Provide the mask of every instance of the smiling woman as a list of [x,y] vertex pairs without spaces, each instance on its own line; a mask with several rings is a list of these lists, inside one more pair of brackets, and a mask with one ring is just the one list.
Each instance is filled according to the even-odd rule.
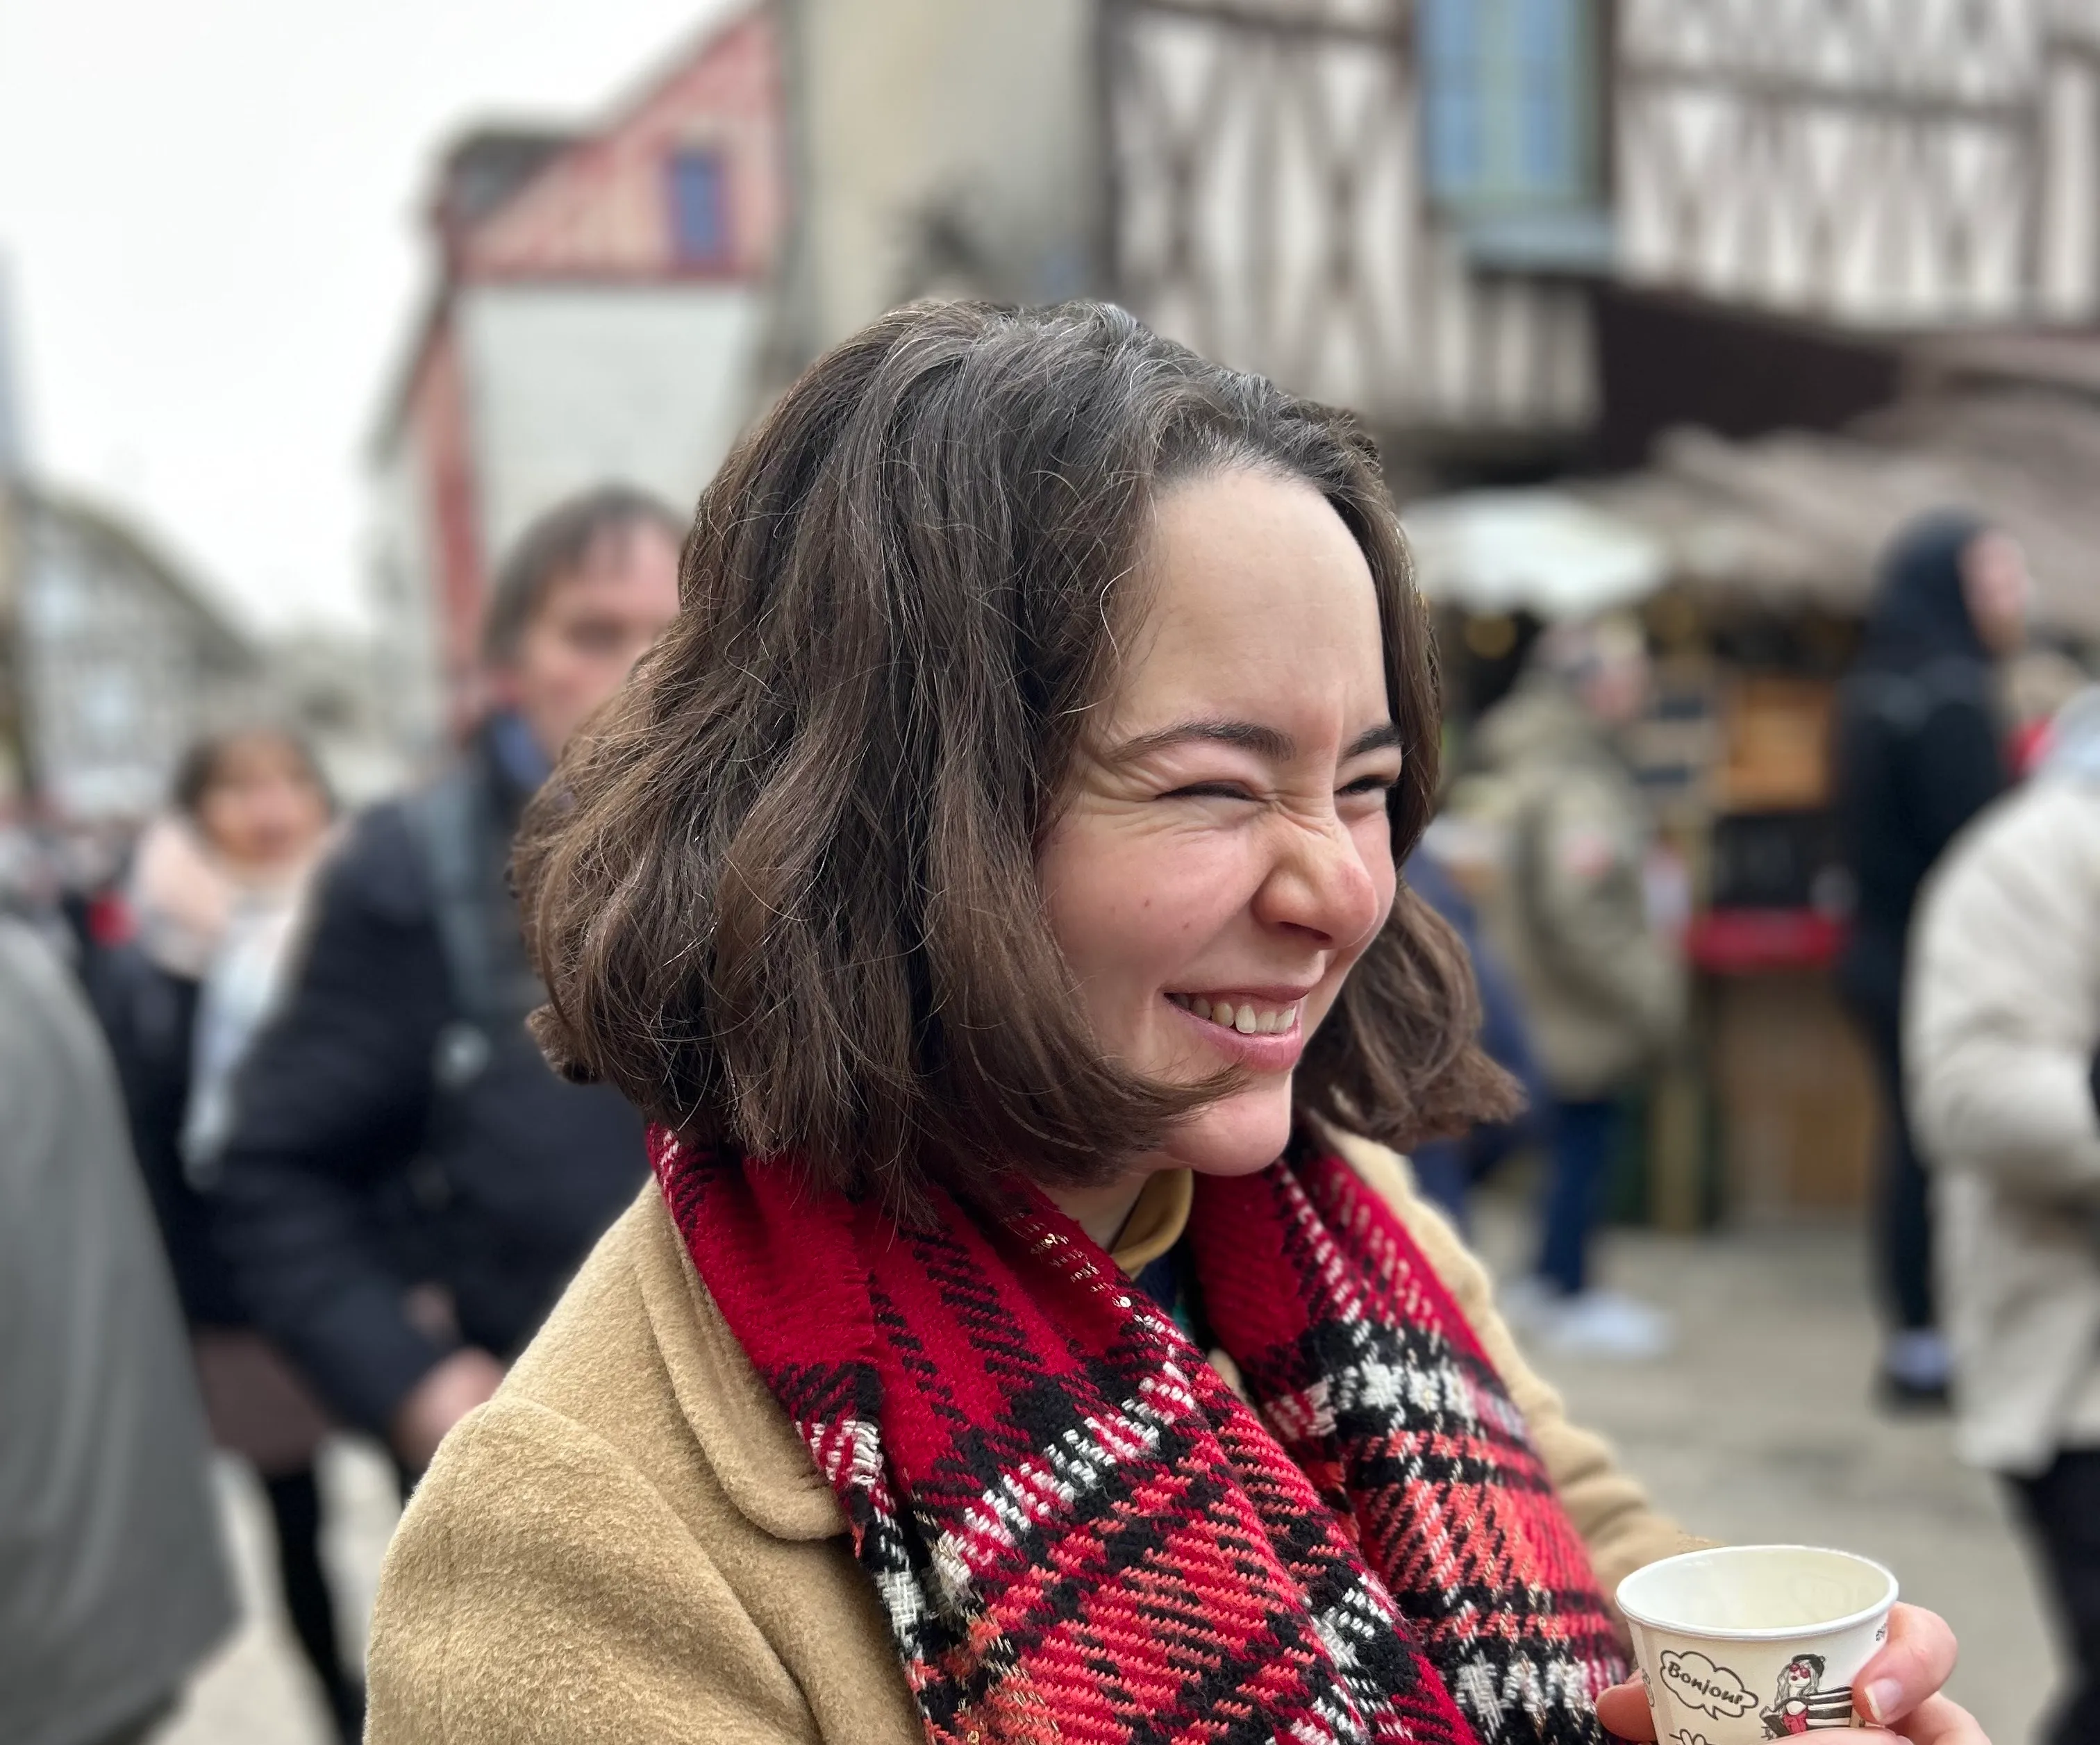
[[1355,966],[1392,915],[1397,885],[1390,800],[1407,765],[1392,710],[1379,594],[1364,553],[1324,496],[1304,478],[1239,460],[1162,492],[1139,550],[1146,614],[1091,733],[1083,738],[1037,857],[1045,912],[1093,1038],[1109,1057],[1158,1082],[1205,1085],[1231,1069],[1230,1086],[1176,1123],[1154,1151],[1106,1180],[1056,1196],[1098,1241],[1110,1244],[1136,1196],[1145,1164],[1229,1175],[1263,1170],[1283,1152],[1290,1135],[1295,1071]]
[[[614,1082],[665,1126],[909,1204],[929,1182],[973,1186],[1019,1169],[1040,1183],[1099,1187],[1213,1101],[1235,1059],[1158,1056],[1165,994],[1278,986],[1319,1000],[1297,1073],[1274,1078],[1269,1099],[1392,1144],[1463,1126],[1506,1104],[1504,1082],[1471,1045],[1475,998],[1462,951],[1427,907],[1394,892],[1393,872],[1434,806],[1440,722],[1425,620],[1370,447],[1342,420],[1164,344],[1114,311],[1019,319],[950,306],[890,318],[814,366],[720,476],[703,504],[685,566],[686,612],[616,716],[575,753],[527,831],[518,867],[552,998],[541,1039],[575,1070]],[[1241,884],[1230,906],[1383,881],[1335,940],[1248,923],[1202,967],[1235,979],[1150,989],[1158,1012],[1106,1011],[1110,987],[1059,931],[1055,889],[1079,880],[1179,930],[1223,924],[1220,889],[1189,906],[1227,857]],[[1394,743],[1340,763],[1366,730]]]
[[[391,1550],[372,1638],[372,1741],[637,1738],[750,1742],[1318,1739],[1574,1744],[1643,1724],[1601,1584],[1682,1544],[1516,1357],[1475,1265],[1383,1148],[1507,1108],[1507,1084],[1475,1048],[1476,1002],[1462,950],[1396,877],[1436,794],[1437,692],[1422,610],[1370,448],[1345,418],[1199,359],[1099,305],[1030,313],[951,304],[899,311],[821,360],[778,403],[706,493],[683,557],[682,614],[610,712],[576,738],[527,822],[517,871],[549,1000],[540,1033],[569,1071],[614,1082],[654,1118],[656,1183],[602,1246],[497,1397],[441,1449]],[[1900,1703],[1937,1688],[1944,1627],[1927,1622]]]

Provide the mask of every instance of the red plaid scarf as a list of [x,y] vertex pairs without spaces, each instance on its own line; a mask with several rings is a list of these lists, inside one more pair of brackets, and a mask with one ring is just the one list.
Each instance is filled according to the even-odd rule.
[[1582,1545],[1558,1504],[1514,1406],[1460,1313],[1391,1209],[1337,1157],[1308,1157],[1242,1179],[1199,1178],[1187,1240],[1209,1322],[1242,1372],[1251,1411],[1184,1335],[1076,1226],[1032,1190],[995,1212],[939,1198],[934,1222],[901,1227],[869,1202],[798,1189],[792,1172],[690,1151],[660,1130],[651,1153],[673,1214],[713,1300],[833,1486],[933,1743],[1427,1741],[1449,1745],[1595,1744],[1594,1695],[1625,1672]]

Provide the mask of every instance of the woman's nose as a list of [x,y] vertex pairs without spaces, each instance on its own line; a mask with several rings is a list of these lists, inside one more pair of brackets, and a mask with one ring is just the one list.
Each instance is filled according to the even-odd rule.
[[1338,817],[1319,822],[1298,821],[1282,826],[1288,833],[1279,844],[1277,861],[1255,895],[1256,917],[1268,925],[1295,928],[1318,936],[1322,947],[1343,947],[1360,942],[1379,922],[1379,884],[1354,835]]

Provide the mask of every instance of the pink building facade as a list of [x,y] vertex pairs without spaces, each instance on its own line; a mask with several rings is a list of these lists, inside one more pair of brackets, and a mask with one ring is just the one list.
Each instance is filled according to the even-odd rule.
[[784,206],[779,68],[770,11],[761,5],[718,28],[682,54],[599,126],[576,134],[487,131],[462,139],[445,158],[430,211],[438,280],[376,440],[375,593],[390,665],[402,675],[414,750],[433,751],[478,710],[477,634],[491,574],[521,528],[562,496],[606,482],[640,486],[686,513],[749,413]]

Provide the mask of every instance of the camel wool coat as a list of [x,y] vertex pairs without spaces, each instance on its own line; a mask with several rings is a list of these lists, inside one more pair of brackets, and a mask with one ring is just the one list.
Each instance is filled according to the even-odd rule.
[[[924,1735],[872,1587],[855,1562],[833,1494],[710,1299],[653,1184],[605,1237],[497,1395],[448,1435],[403,1518],[383,1570],[370,1642],[368,1745],[579,1745],[586,1741],[679,1742],[679,1745],[917,1745]],[[1511,1390],[1608,1596],[1626,1572],[1690,1544],[1619,1470],[1602,1440],[1567,1423],[1558,1397],[1525,1367],[1492,1304],[1488,1277],[1449,1226],[1415,1194],[1400,1159],[1352,1139],[1342,1147],[1368,1182],[1389,1197],[1460,1306]],[[1186,1192],[1158,1247],[1178,1234]]]

